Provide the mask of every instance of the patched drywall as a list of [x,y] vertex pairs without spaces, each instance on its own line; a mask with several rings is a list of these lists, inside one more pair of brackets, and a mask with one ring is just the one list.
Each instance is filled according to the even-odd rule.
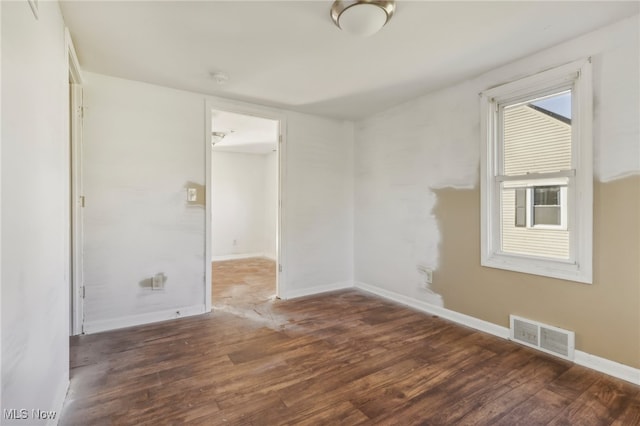
[[452,125],[452,117],[467,121],[478,116],[477,95],[468,84],[422,98],[359,123],[356,128],[355,187],[355,270],[356,280],[441,306],[441,299],[424,285],[424,278],[418,270],[419,264],[435,270],[439,267],[438,245],[441,239],[440,232],[433,210],[437,199],[432,189],[448,186],[471,189],[477,180],[479,151],[477,140],[479,126]]
[[611,46],[597,55],[593,63],[594,85],[594,177],[601,182],[607,182],[640,173],[640,144],[638,136],[640,132],[640,61],[638,60],[639,18],[637,16],[628,21],[615,32],[609,31]]
[[435,211],[442,237],[440,246],[441,264],[434,277],[434,290],[442,295],[449,309],[507,327],[510,313],[574,331],[576,335],[576,346],[579,350],[635,367],[640,369],[640,241],[640,175],[606,183],[594,183],[594,223],[593,284],[589,285],[480,266],[480,194],[478,189],[470,190],[441,189],[436,191],[438,200]]
[[[477,77],[472,80],[428,94],[356,124],[355,193],[355,281],[431,303],[433,294],[423,289],[422,277],[416,269],[418,263],[434,268],[432,291],[441,297],[445,308],[507,326],[508,314],[512,313],[576,331],[577,349],[632,366],[639,367],[640,311],[638,260],[638,178],[633,176],[640,173],[639,128],[640,106],[638,15]],[[488,88],[585,57],[592,57],[594,98],[594,176],[596,180],[594,222],[594,286],[480,267],[480,196],[479,192],[480,138],[480,109],[478,93]],[[539,306],[546,300],[554,300],[543,307]]]
[[[39,425],[48,421],[34,418],[32,409],[57,411],[58,419],[69,380],[68,366],[69,300],[69,192],[68,87],[68,76],[64,37],[64,23],[57,2],[40,2],[37,21],[27,2],[1,2],[2,78],[2,171],[1,302],[1,378],[0,423]],[[27,419],[8,420],[5,416],[5,410],[26,409]]]

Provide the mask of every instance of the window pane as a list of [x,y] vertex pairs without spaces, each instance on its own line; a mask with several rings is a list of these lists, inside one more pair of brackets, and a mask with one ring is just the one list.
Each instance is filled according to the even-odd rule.
[[540,98],[534,98],[526,102],[504,107],[502,113],[503,139],[504,137],[503,166],[505,175],[521,175],[529,173],[542,173],[559,171],[571,169],[571,90]]
[[526,213],[527,209],[526,202],[526,188],[515,188],[515,227],[526,227]]
[[524,225],[519,225],[523,219],[518,217],[520,203],[524,194],[529,190],[531,194],[527,202],[532,203],[534,188],[517,187],[514,183],[502,183],[500,191],[501,233],[501,251],[510,254],[517,254],[559,259],[569,260],[569,231],[562,229],[544,229],[536,228],[535,224],[560,225],[561,206],[527,206],[526,211],[531,211],[533,215],[530,226],[526,226],[526,218]]
[[533,215],[532,219],[533,225],[553,225],[557,226],[561,225],[561,211],[560,206],[535,206],[533,210]]
[[560,186],[539,186],[534,188],[534,205],[537,206],[544,205],[548,206],[552,205],[555,206],[560,205]]

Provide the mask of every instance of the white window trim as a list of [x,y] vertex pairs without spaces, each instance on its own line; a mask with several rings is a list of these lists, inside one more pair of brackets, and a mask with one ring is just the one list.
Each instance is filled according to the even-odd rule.
[[[567,230],[567,201],[568,193],[566,184],[564,182],[546,183],[542,185],[536,182],[535,184],[531,184],[527,187],[526,196],[526,205],[527,211],[526,224],[526,228],[531,229],[560,230]],[[534,218],[534,214],[533,189],[539,186],[560,186],[560,209],[561,221],[560,225],[536,225],[532,223]]]
[[[481,92],[481,135],[483,147],[481,155],[481,265],[496,268],[592,284],[593,163],[592,123],[593,115],[591,58],[564,65]],[[556,177],[565,177],[571,180],[572,190],[568,191],[567,226],[571,233],[570,242],[571,257],[568,261],[541,257],[503,253],[500,249],[501,232],[500,221],[500,183],[496,177],[501,154],[496,141],[499,134],[497,105],[516,101],[564,87],[572,87],[572,171],[555,173]],[[508,177],[504,180],[517,180],[519,177]]]

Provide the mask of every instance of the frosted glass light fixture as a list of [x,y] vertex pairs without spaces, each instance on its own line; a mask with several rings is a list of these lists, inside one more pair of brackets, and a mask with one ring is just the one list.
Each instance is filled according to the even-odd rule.
[[364,37],[371,36],[377,32],[389,21],[395,10],[395,1],[359,0],[345,1],[335,0],[330,11],[333,22],[342,30],[354,35]]

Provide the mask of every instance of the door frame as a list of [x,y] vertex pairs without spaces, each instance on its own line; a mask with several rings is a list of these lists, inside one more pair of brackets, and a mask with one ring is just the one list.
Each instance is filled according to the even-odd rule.
[[205,311],[209,312],[212,308],[212,274],[211,270],[212,246],[212,172],[211,168],[212,152],[211,138],[212,126],[212,111],[222,111],[279,121],[278,166],[277,193],[278,203],[276,241],[276,297],[280,297],[286,282],[286,235],[285,231],[286,181],[286,145],[287,133],[286,114],[280,110],[239,102],[216,98],[207,98],[205,102],[205,185],[206,189],[205,238]]
[[69,307],[70,323],[70,336],[84,333],[84,297],[83,266],[83,218],[82,211],[84,204],[82,181],[82,163],[83,105],[82,73],[69,30],[65,27],[65,53],[67,57],[69,83],[68,134],[69,145],[70,149],[69,156],[69,181],[70,187],[69,197],[70,243],[69,247],[70,259],[70,303]]

